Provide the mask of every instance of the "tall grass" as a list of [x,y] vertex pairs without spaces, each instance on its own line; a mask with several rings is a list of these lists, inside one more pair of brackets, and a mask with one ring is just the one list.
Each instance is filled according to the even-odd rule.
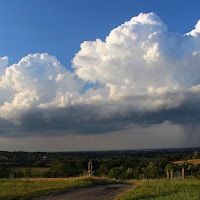
[[30,198],[49,194],[66,191],[69,190],[76,188],[84,187],[101,184],[106,184],[114,182],[110,180],[105,178],[86,178],[52,178],[48,179],[42,178],[33,179],[35,178],[29,179],[0,179],[0,199],[3,200],[21,200],[30,199]]
[[117,197],[116,200],[139,200],[144,199],[165,200],[200,200],[200,180],[190,179],[191,180],[188,179],[184,180],[175,180],[171,181],[161,180],[144,180],[140,181],[132,188],[123,194]]

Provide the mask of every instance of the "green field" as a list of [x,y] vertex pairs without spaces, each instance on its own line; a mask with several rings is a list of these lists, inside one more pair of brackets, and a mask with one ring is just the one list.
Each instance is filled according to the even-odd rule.
[[171,181],[161,180],[143,180],[136,182],[135,186],[123,194],[117,197],[116,200],[142,200],[146,199],[163,200],[199,200],[200,198],[200,180],[190,179],[186,179],[184,180],[175,180]]
[[23,200],[28,199],[32,197],[40,196],[64,191],[69,190],[76,188],[85,187],[94,185],[111,183],[115,182],[105,178],[90,178],[86,177],[88,178],[50,178],[46,179],[42,178],[34,179],[35,178],[29,179],[0,179],[0,199],[3,200],[19,200],[17,199]]
[[[10,171],[13,172],[22,172],[24,175],[25,177],[26,175],[25,173],[27,169],[30,169],[31,171],[31,177],[36,178],[44,178],[46,173],[50,171],[50,168],[44,168],[34,167],[30,168],[20,167],[16,167],[14,168],[10,168]],[[18,178],[20,177],[15,177]]]

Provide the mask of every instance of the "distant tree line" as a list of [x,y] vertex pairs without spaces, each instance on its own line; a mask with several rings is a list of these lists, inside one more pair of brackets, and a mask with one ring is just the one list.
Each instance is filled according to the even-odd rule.
[[[166,177],[166,171],[173,169],[174,171],[181,170],[182,166],[176,166],[171,163],[174,161],[190,159],[196,159],[200,158],[200,154],[199,151],[192,152],[188,153],[188,151],[184,152],[157,152],[153,151],[151,155],[149,152],[135,152],[131,154],[130,152],[117,154],[110,152],[101,153],[97,152],[67,153],[49,153],[39,152],[35,153],[21,152],[0,152],[0,178],[17,178],[44,177],[48,178],[65,177],[74,177],[83,175],[87,173],[87,169],[88,161],[91,157],[93,164],[93,170],[95,176],[103,176],[111,178],[120,179],[130,179],[153,178]],[[187,165],[187,170],[191,172],[191,174],[197,178],[199,177],[200,167],[197,165]],[[30,167],[48,167],[49,171],[35,173],[34,174]],[[26,167],[26,171],[17,171],[12,169],[16,167]]]

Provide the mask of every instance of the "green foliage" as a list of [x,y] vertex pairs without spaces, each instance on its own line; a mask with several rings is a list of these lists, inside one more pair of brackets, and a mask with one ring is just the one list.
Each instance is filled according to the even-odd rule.
[[157,172],[158,169],[154,162],[150,162],[148,166],[147,166],[145,170],[144,170],[147,175],[148,178],[154,178],[158,177],[158,170]]
[[132,168],[128,168],[126,171],[126,179],[134,179],[135,178],[134,173],[134,169]]
[[169,171],[170,173],[171,168],[174,172],[175,168],[176,167],[172,164],[170,163],[166,165],[165,168],[165,173],[168,169]]
[[97,171],[98,176],[104,176],[108,175],[109,172],[112,167],[109,163],[103,163],[103,165],[102,163]]
[[[86,173],[89,159],[92,159],[94,176],[104,176],[115,177],[119,179],[136,179],[140,178],[145,174],[149,178],[166,177],[166,169],[169,168],[169,170],[174,169],[174,165],[170,164],[174,161],[183,160],[187,160],[189,155],[192,158],[199,158],[199,151],[193,149],[189,150],[184,150],[172,150],[132,151],[90,152],[70,152],[66,153],[62,152],[58,153],[32,152],[12,152],[0,151],[0,164],[3,162],[4,168],[0,169],[0,178],[8,177],[13,178],[31,177],[35,178],[44,177],[48,178],[65,177],[76,177]],[[23,171],[19,172],[14,170],[18,166],[25,168],[33,168],[35,167],[50,168],[50,171],[37,171],[33,170],[28,172]],[[190,166],[186,165],[185,170],[197,178],[198,178],[200,169],[193,165]],[[184,164],[182,165],[176,166],[176,170],[180,171]],[[117,175],[116,171],[122,173]]]
[[26,178],[30,178],[32,176],[32,172],[30,168],[27,168],[25,171],[25,176]]
[[193,159],[199,159],[200,157],[200,153],[197,151],[195,151],[193,157]]
[[9,171],[6,167],[6,166],[2,164],[1,166],[0,164],[0,178],[9,178]]
[[132,169],[134,168],[129,168],[126,170],[125,177],[123,178],[128,179],[139,179],[140,173],[141,171],[139,167],[135,167],[137,168]]
[[123,171],[122,170],[120,167],[114,167],[116,168],[112,168],[109,173],[108,176],[110,178],[114,178],[118,180],[118,179],[122,178]]
[[55,159],[52,163],[51,165],[50,172],[51,173],[50,176],[53,177],[67,177],[78,176],[82,174],[83,174],[84,170],[88,168],[87,167],[88,160],[84,159],[69,159],[63,160],[59,159]]
[[24,178],[25,176],[25,174],[21,171],[11,171],[10,173],[10,177],[13,178]]

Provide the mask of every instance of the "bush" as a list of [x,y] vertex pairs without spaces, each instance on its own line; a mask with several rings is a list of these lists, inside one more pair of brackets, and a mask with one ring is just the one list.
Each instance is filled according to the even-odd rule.
[[7,169],[5,165],[1,165],[0,168],[0,178],[9,178],[9,173],[10,173],[8,169]]

